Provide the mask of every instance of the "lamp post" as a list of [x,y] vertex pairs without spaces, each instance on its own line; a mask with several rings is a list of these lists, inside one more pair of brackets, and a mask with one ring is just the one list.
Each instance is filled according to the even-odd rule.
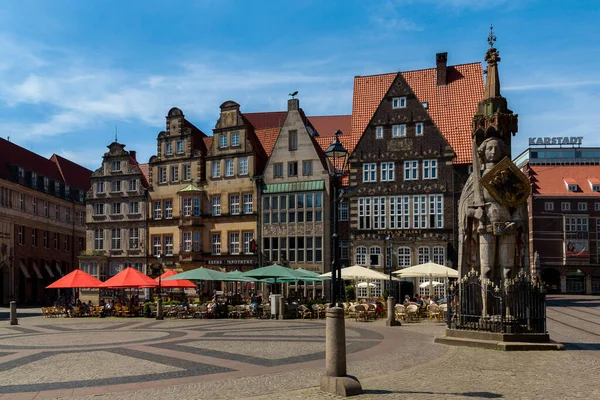
[[156,320],[163,320],[164,318],[163,313],[162,302],[161,279],[163,269],[162,260],[163,257],[160,253],[158,256],[157,254],[158,264],[158,268],[157,266],[158,274],[158,290],[157,311]]
[[322,391],[344,396],[354,395],[362,393],[362,388],[359,381],[355,377],[347,376],[346,365],[346,354],[345,331],[344,310],[337,302],[341,281],[341,269],[337,259],[338,245],[338,229],[337,225],[338,201],[338,187],[339,181],[345,173],[346,164],[348,159],[348,151],[344,148],[339,139],[341,131],[337,130],[333,143],[324,151],[329,161],[330,175],[333,182],[332,194],[334,201],[333,217],[332,254],[332,262],[331,267],[332,283],[331,304],[327,311],[326,326],[326,375],[321,376],[320,387]]
[[392,250],[393,246],[391,234],[385,237],[386,249],[386,262],[389,272],[389,289],[387,303],[387,317],[386,326],[397,326],[401,325],[400,321],[396,321],[395,317],[394,308],[396,303],[393,284],[393,278],[392,274],[393,266],[393,254]]

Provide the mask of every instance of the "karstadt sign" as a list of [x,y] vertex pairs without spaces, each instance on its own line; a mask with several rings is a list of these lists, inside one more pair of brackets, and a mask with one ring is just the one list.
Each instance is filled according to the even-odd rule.
[[537,137],[529,138],[529,145],[581,145],[583,137]]

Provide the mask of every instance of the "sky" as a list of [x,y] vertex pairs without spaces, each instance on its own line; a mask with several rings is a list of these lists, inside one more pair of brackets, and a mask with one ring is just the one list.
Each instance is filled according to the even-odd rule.
[[512,0],[342,0],[262,1],[206,0],[54,1],[3,0],[0,10],[0,136],[47,157],[56,153],[94,170],[100,166],[106,147],[116,138],[138,153],[138,160],[145,163],[155,153],[157,133],[165,129],[165,117],[170,107],[180,107],[188,120],[210,136],[217,120],[221,103],[232,99],[241,105],[241,112],[285,111],[289,93],[298,90],[301,106],[308,115],[351,114],[353,77],[434,67],[436,52],[448,52],[448,65],[484,61],[490,24],[493,24],[502,61],[499,66],[502,92],[513,111],[519,115],[519,133],[513,140],[513,157],[526,149],[529,137],[552,136],[583,136],[583,146],[600,146],[600,100],[599,1]]

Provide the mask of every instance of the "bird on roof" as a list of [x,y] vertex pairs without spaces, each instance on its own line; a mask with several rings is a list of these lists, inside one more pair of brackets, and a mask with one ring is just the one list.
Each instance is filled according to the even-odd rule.
[[289,96],[291,96],[292,98],[296,98],[295,97],[298,93],[298,91],[295,91],[289,94]]

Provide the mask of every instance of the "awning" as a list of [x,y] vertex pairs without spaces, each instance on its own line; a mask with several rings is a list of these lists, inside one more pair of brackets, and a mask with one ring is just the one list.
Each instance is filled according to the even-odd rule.
[[51,278],[55,278],[55,276],[53,272],[47,262],[45,264],[45,268],[48,274]]
[[20,260],[20,268],[22,272],[26,278],[31,278],[30,274],[28,273],[27,269],[24,264],[23,260]]
[[263,187],[263,194],[283,193],[294,192],[317,191],[324,190],[325,186],[325,180],[318,180],[316,181],[292,182],[284,183],[268,184]]
[[33,261],[33,268],[36,275],[38,279],[43,279],[43,277],[35,261]]

